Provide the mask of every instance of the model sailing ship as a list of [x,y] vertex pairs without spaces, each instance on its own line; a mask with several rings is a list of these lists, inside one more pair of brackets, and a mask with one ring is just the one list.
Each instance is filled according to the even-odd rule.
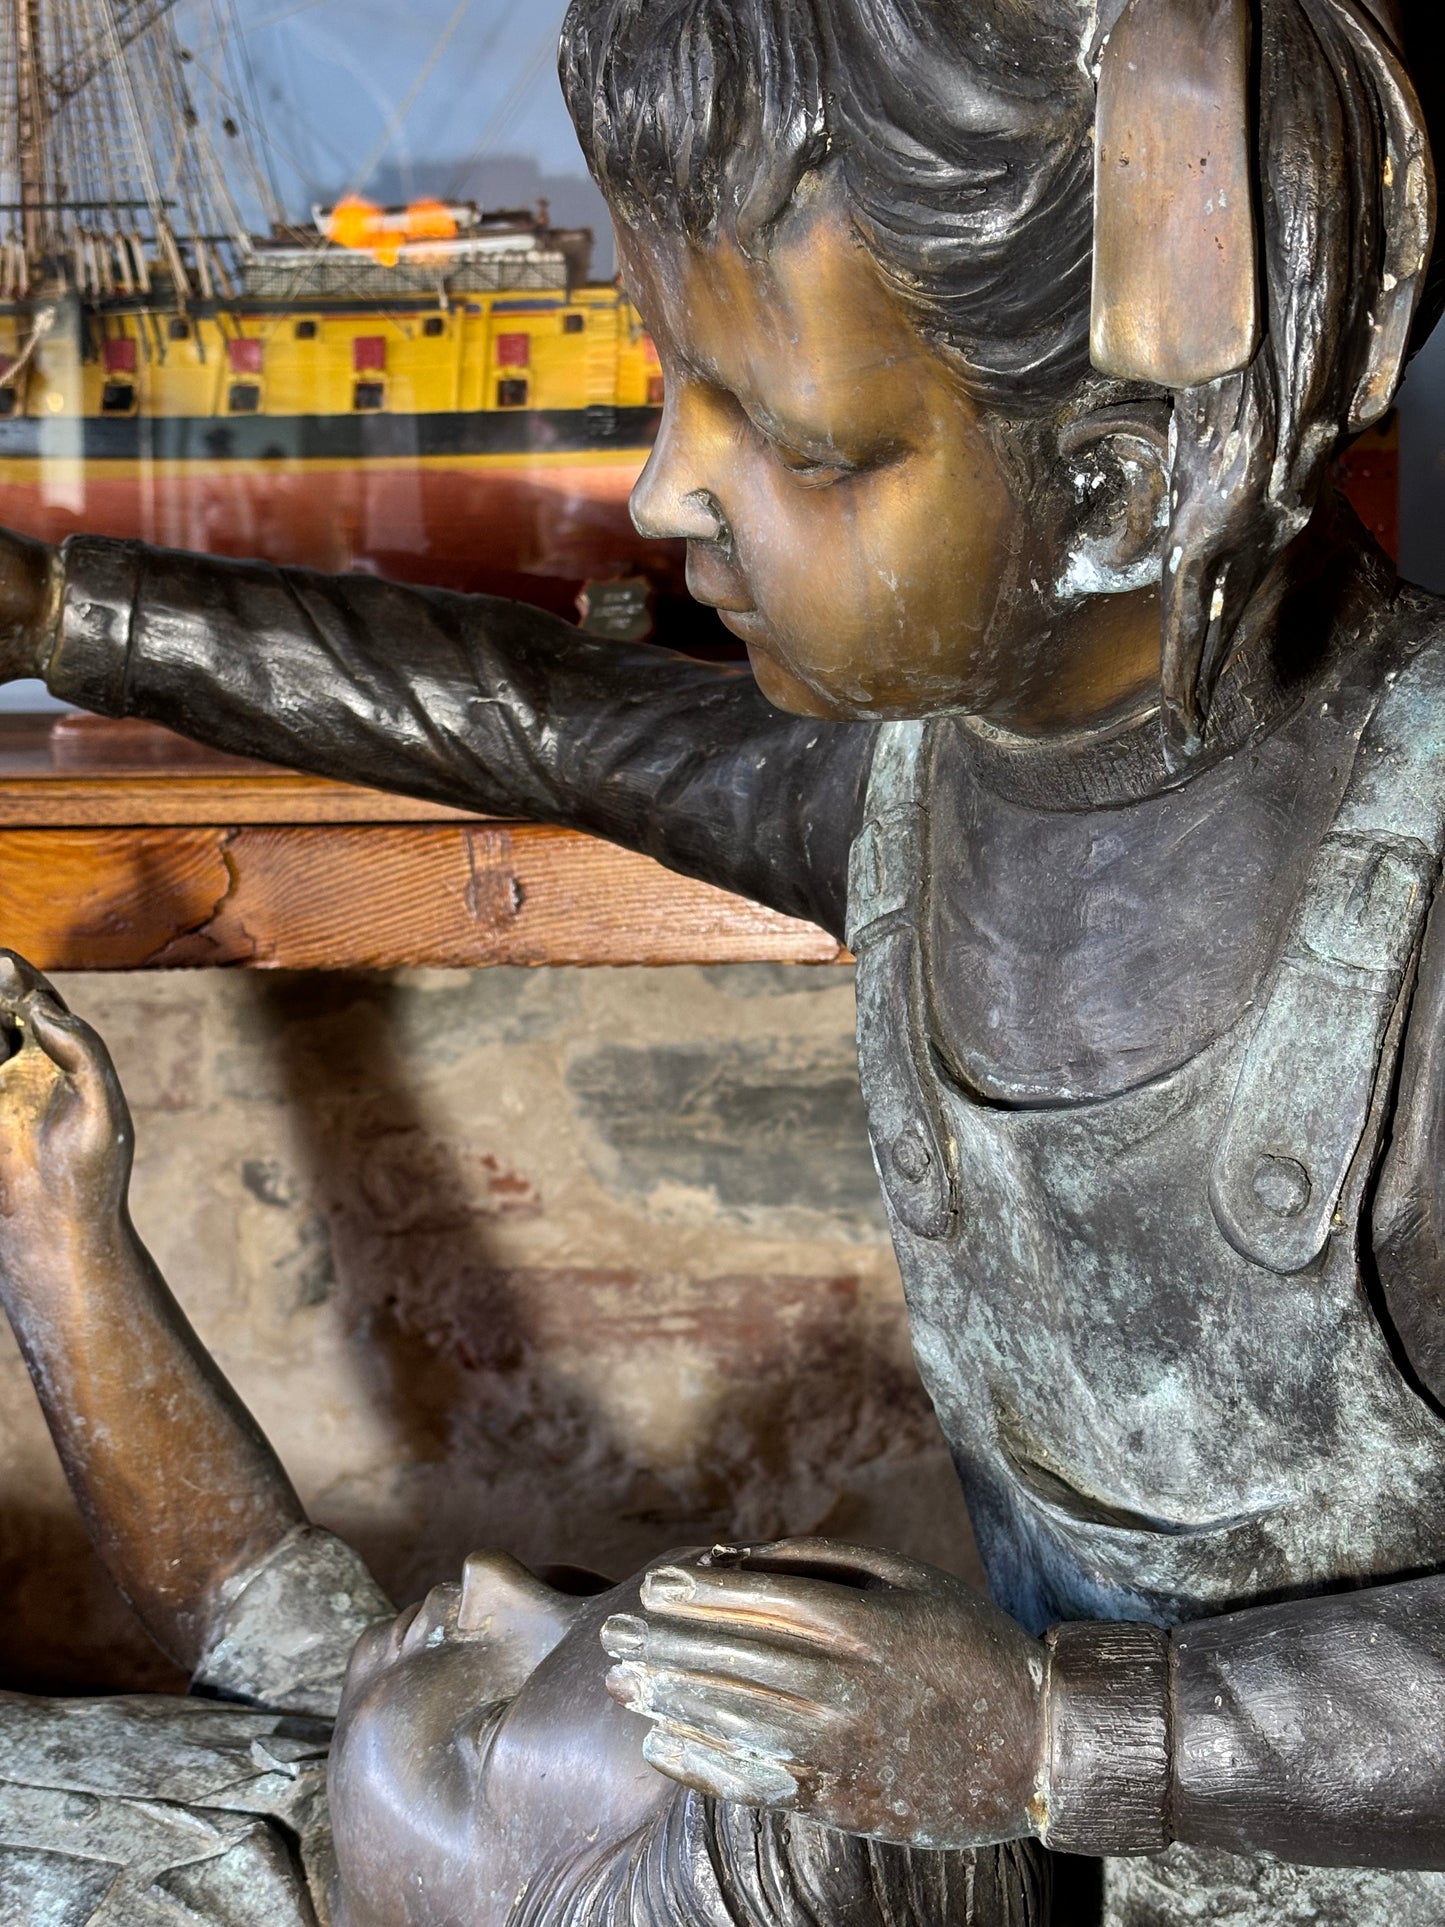
[[[8,0],[0,23],[0,521],[55,539],[76,528],[329,568],[372,567],[403,578],[515,593],[569,611],[580,583],[629,577],[643,562],[625,503],[660,418],[661,376],[652,346],[617,287],[590,280],[591,232],[553,228],[546,209],[488,215],[467,201],[378,209],[353,195],[300,226],[286,222],[256,151],[214,80],[175,32],[172,0]],[[676,589],[675,559],[647,544],[646,569],[658,587]],[[270,232],[256,235],[240,210],[247,198],[265,207]],[[197,109],[203,91],[221,103],[214,115]],[[225,47],[218,15],[207,37]]]

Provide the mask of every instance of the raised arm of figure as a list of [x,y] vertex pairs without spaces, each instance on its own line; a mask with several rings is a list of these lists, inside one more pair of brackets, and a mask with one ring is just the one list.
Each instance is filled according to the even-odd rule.
[[0,1035],[9,1054],[0,1066],[0,1299],[15,1331],[88,1532],[120,1588],[163,1650],[191,1670],[207,1651],[228,1585],[306,1522],[300,1503],[268,1443],[192,1330],[131,1224],[127,1203],[132,1151],[131,1119],[105,1047],[29,966],[9,952],[0,952]]
[[103,714],[145,716],[223,749],[488,813],[576,826],[651,855],[669,865],[842,933],[848,852],[860,820],[874,729],[786,715],[769,705],[749,673],[689,661],[661,649],[595,640],[555,617],[517,602],[398,585],[358,574],[334,577],[85,538],[69,541],[59,564],[44,548],[0,536],[0,676],[44,673],[55,693]]

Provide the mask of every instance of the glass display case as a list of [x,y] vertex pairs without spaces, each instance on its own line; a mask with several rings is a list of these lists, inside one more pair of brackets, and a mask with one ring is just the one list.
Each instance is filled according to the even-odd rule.
[[[0,21],[7,113],[0,117],[0,519],[53,540],[81,529],[172,545],[521,596],[620,637],[656,632],[710,649],[722,632],[686,600],[677,549],[639,540],[626,501],[659,423],[663,380],[652,344],[597,248],[593,224],[554,216],[548,196],[497,209],[466,187],[550,185],[543,166],[489,168],[486,151],[458,164],[409,158],[430,110],[444,139],[448,103],[468,122],[465,23],[487,28],[512,101],[556,94],[549,63],[506,46],[511,17],[494,8],[409,8],[406,32],[331,0],[289,9],[224,0],[23,0]],[[335,148],[358,138],[375,96],[396,101],[370,158]],[[323,160],[297,158],[299,123],[329,134]],[[305,48],[318,34],[345,45],[348,69]],[[290,56],[292,92],[276,77]]]
[[[534,15],[487,0],[420,0],[405,9],[348,0],[19,0],[0,15],[0,523],[56,542],[75,531],[517,597],[618,641],[652,638],[707,657],[731,657],[739,647],[684,591],[682,546],[641,540],[627,503],[662,416],[662,375],[652,343],[614,275],[603,204],[585,173],[553,73],[561,4]],[[563,832],[525,831],[213,755],[153,726],[55,714],[40,683],[0,693],[0,905],[6,939],[47,969],[224,963],[387,966],[399,963],[832,959],[838,946],[818,933]]]

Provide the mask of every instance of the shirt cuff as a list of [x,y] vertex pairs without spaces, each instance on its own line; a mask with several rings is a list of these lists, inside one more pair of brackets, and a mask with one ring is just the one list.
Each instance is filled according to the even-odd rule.
[[139,593],[144,554],[142,544],[73,536],[62,546],[63,580],[57,629],[45,678],[53,695],[103,715],[126,715],[134,612]]
[[369,1626],[394,1615],[394,1609],[353,1549],[330,1533],[310,1525],[296,1528],[232,1581],[191,1687],[200,1694],[325,1718],[336,1717],[345,1672],[356,1643]]
[[1056,1851],[1094,1856],[1144,1854],[1162,1851],[1170,1842],[1168,1819],[1172,1778],[1170,1645],[1167,1634],[1149,1625],[1099,1622],[1060,1625],[1048,1635],[1048,1731],[1045,1845]]

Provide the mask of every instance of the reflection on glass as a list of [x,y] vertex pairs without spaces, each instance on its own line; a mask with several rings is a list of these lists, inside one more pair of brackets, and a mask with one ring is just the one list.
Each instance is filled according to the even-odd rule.
[[[462,199],[383,208],[353,194],[299,222],[284,217],[259,154],[209,65],[182,44],[168,0],[21,0],[0,12],[0,519],[54,539],[81,528],[194,548],[526,596],[570,615],[584,586],[643,579],[674,615],[683,608],[680,557],[634,535],[625,502],[660,418],[661,374],[651,342],[615,284],[591,278],[592,233],[553,225],[547,204],[497,214]],[[232,7],[208,17],[207,44],[224,51]],[[266,209],[260,234],[242,206]]]

